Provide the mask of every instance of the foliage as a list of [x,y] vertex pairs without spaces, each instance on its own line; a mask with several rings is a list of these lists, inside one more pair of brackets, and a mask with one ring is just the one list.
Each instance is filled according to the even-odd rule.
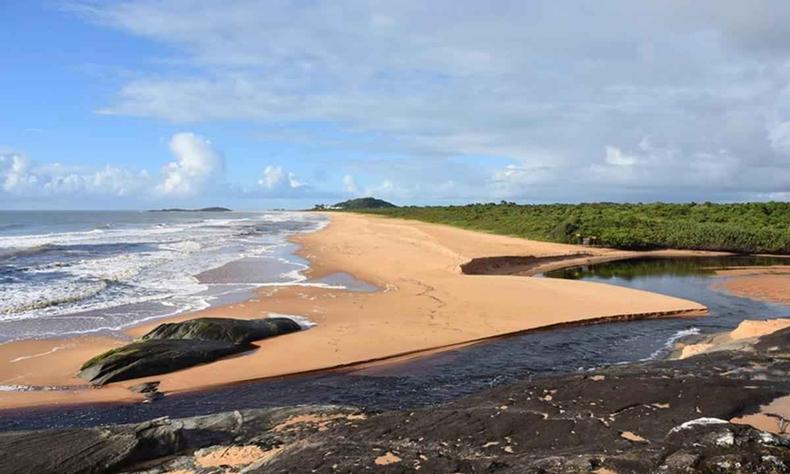
[[396,206],[389,202],[371,197],[364,198],[353,199],[335,204],[333,207],[344,209],[366,209],[389,208],[395,208]]
[[511,202],[440,207],[403,207],[380,209],[355,209],[355,211],[450,225],[470,229],[540,240],[570,243],[592,242],[601,245],[627,249],[647,249],[670,248],[733,251],[731,252],[790,254],[790,202],[778,202],[725,204],[699,203],[671,204],[667,203],[631,204],[599,203],[534,205],[517,205]]

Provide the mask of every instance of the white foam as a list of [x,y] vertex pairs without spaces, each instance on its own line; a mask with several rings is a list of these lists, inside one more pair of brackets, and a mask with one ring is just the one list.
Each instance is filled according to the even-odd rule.
[[[3,284],[3,297],[0,301],[0,323],[27,320],[92,311],[101,311],[124,305],[152,302],[169,309],[158,314],[124,314],[118,311],[106,316],[74,317],[74,324],[66,328],[61,324],[58,331],[48,333],[46,323],[34,329],[35,335],[25,330],[26,337],[45,337],[55,335],[80,334],[109,330],[120,330],[143,321],[208,307],[213,297],[206,292],[213,285],[201,283],[193,276],[247,256],[260,256],[287,245],[285,238],[294,232],[274,228],[274,234],[256,234],[249,231],[259,223],[296,221],[312,224],[305,231],[317,230],[328,222],[326,217],[284,212],[268,212],[254,218],[224,219],[207,219],[193,222],[157,223],[136,227],[122,226],[84,231],[29,235],[0,236],[0,255],[20,255],[19,250],[29,255],[53,246],[121,244],[104,255],[85,249],[85,258],[79,259],[76,250],[60,260],[34,264],[20,269],[22,278]],[[281,275],[287,282],[263,282],[259,285],[237,285],[244,288],[273,285],[306,284],[303,272],[307,265],[283,259],[299,268]],[[127,253],[113,253],[123,251],[125,245],[143,244]],[[13,329],[5,334],[16,337]],[[38,263],[44,259],[31,259]]]
[[276,317],[281,318],[285,318],[290,319],[297,323],[302,329],[302,330],[306,330],[316,326],[318,324],[303,316],[286,314],[274,313],[268,313],[268,317],[272,318]]
[[70,346],[55,346],[55,347],[47,351],[40,353],[25,356],[21,356],[10,360],[9,363],[16,363],[21,361],[35,358],[51,354],[58,351]]
[[658,358],[669,351],[673,348],[675,343],[680,340],[684,338],[692,335],[696,335],[700,333],[700,329],[695,327],[691,328],[678,331],[669,338],[662,347],[655,351],[649,356],[642,361],[653,360]]

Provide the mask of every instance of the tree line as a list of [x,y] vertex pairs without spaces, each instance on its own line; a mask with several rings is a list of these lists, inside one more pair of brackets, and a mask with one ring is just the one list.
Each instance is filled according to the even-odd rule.
[[450,225],[470,229],[546,241],[607,246],[624,249],[653,249],[670,248],[729,251],[733,252],[786,254],[790,253],[790,202],[771,202],[724,204],[708,203],[653,203],[641,204],[602,203],[523,205],[503,201],[499,203],[479,203],[457,206],[404,207],[372,209],[355,209],[355,211]]

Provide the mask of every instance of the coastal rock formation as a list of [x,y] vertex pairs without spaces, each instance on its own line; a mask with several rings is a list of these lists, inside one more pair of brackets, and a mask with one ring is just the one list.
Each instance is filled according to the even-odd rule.
[[136,342],[108,351],[89,360],[81,368],[79,376],[95,385],[103,385],[107,383],[166,373],[218,359],[222,357],[249,349],[246,345],[217,341],[169,340],[147,340]]
[[181,339],[185,340],[216,341],[237,344],[245,344],[258,340],[298,331],[302,328],[291,318],[276,317],[252,320],[242,320],[226,318],[199,318],[176,323],[168,323],[162,324],[140,338],[144,340],[174,340]]
[[[750,345],[684,359],[613,366],[599,371],[530,380],[480,393],[443,406],[365,415],[348,408],[324,407],[243,411],[179,420],[161,419],[139,425],[5,434],[0,437],[0,454],[15,472],[45,472],[49,466],[59,466],[58,472],[102,471],[108,469],[153,473],[184,471],[200,474],[218,472],[355,472],[371,470],[378,472],[552,472],[564,473],[701,472],[790,473],[790,439],[787,432],[765,432],[743,423],[744,418],[790,393],[790,327],[762,337]],[[41,443],[63,447],[40,452]]]
[[357,411],[349,408],[312,406],[308,407],[282,408],[238,411],[174,420],[163,418],[152,420],[145,423],[81,429],[63,429],[38,432],[0,433],[0,457],[3,461],[2,472],[27,473],[62,473],[115,472],[136,465],[144,466],[145,462],[195,450],[220,443],[231,443],[235,439],[245,439],[257,446],[266,446],[268,439],[264,433],[276,432],[278,443],[289,441],[296,436],[305,436],[319,429],[301,425],[296,429],[282,430],[277,427],[296,417],[320,417],[333,416],[333,420],[357,415]]
[[108,351],[89,360],[81,368],[79,376],[96,385],[101,385],[111,382],[161,374],[212,361],[228,355],[242,352],[252,349],[250,342],[301,330],[301,326],[290,318],[267,318],[255,320],[242,320],[226,318],[199,318],[177,323],[167,323],[158,326],[139,340],[125,346]]

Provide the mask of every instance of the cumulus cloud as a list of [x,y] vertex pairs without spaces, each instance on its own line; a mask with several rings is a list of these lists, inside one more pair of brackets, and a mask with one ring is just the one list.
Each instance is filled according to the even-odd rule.
[[285,173],[281,166],[267,165],[264,170],[262,178],[258,182],[259,186],[267,190],[287,189],[294,190],[305,187],[307,186],[297,178],[295,174],[291,172]]
[[[611,178],[628,198],[641,199],[637,189],[650,190],[649,197],[672,199],[698,191],[732,199],[787,191],[789,173],[787,124],[790,120],[790,70],[787,66],[790,38],[786,33],[790,3],[783,1],[667,0],[581,2],[572,6],[552,0],[498,3],[494,9],[472,0],[402,1],[367,4],[354,1],[320,2],[229,2],[218,8],[199,0],[168,2],[133,0],[120,3],[79,3],[74,7],[85,19],[172,47],[191,68],[158,70],[126,82],[102,112],[185,122],[248,120],[263,126],[315,122],[335,124],[342,135],[331,147],[394,158],[414,167],[404,192],[427,192],[435,181],[456,183],[448,193],[469,197],[506,194],[528,199],[555,195],[569,200],[605,198],[595,183]],[[391,178],[392,164],[380,159],[367,165],[366,174],[377,182],[404,183],[408,180]],[[474,180],[449,157],[474,157],[480,163]],[[658,145],[640,146],[645,135]],[[174,178],[173,189],[190,188]],[[314,138],[308,134],[299,140],[309,144]]]
[[199,192],[207,181],[222,171],[224,165],[222,156],[216,151],[209,140],[190,132],[181,132],[173,135],[169,143],[170,150],[175,156],[177,160],[168,163],[163,169],[163,179],[157,189],[165,195],[182,196],[192,196]]
[[3,190],[10,192],[24,192],[36,184],[37,177],[29,172],[30,165],[28,159],[20,154],[10,154],[0,155],[0,174],[3,178]]
[[58,163],[37,163],[18,153],[0,154],[0,179],[2,191],[12,195],[26,197],[90,195],[128,196],[144,189],[151,184],[146,170],[136,172],[128,169],[108,165],[101,169],[93,171],[66,167]]

